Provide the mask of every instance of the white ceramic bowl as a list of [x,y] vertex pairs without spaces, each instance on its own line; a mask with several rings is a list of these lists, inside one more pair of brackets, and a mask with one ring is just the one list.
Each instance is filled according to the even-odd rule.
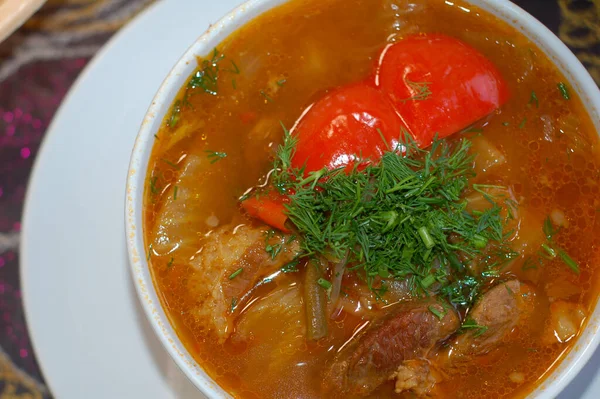
[[[154,137],[179,90],[197,67],[196,56],[207,54],[229,35],[252,19],[286,0],[250,0],[232,11],[203,34],[186,52],[166,78],[155,97],[141,126],[133,151],[127,180],[126,201],[126,231],[131,270],[138,294],[148,318],[161,342],[184,373],[209,399],[231,397],[214,382],[196,362],[182,344],[169,322],[157,295],[146,259],[143,232],[143,214],[142,209],[144,189],[149,159],[154,141]],[[478,6],[510,24],[539,46],[562,71],[582,100],[594,122],[596,129],[600,132],[600,91],[586,70],[572,53],[556,36],[537,20],[507,0],[468,0],[472,4]],[[596,306],[585,330],[567,356],[545,381],[531,394],[530,398],[554,398],[575,376],[586,363],[599,343],[600,309]]]

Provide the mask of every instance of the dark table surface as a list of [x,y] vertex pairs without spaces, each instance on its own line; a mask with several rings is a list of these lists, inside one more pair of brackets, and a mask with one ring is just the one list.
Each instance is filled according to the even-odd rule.
[[[40,148],[40,143],[53,116],[72,83],[93,56],[114,33],[152,0],[51,0],[24,26],[0,45],[0,399],[24,398],[51,398],[37,363],[28,335],[22,308],[19,274],[19,248],[22,212],[25,193],[33,162]],[[562,39],[573,51],[588,69],[596,81],[600,83],[600,0],[516,0],[515,2],[539,19]]]

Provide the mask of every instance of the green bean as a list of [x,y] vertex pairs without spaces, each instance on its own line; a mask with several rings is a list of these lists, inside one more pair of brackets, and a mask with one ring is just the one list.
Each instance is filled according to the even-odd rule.
[[311,261],[306,264],[304,287],[303,286],[307,321],[307,336],[308,340],[317,340],[327,336],[328,330],[326,308],[326,290],[318,283],[322,276],[321,263]]

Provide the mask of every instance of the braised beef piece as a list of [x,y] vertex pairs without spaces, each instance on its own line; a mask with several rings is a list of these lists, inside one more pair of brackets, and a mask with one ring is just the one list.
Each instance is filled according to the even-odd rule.
[[514,330],[520,323],[524,323],[533,312],[535,295],[530,287],[516,280],[512,280],[507,282],[498,284],[483,294],[473,308],[467,315],[462,329],[447,348],[430,352],[430,359],[436,357],[435,361],[422,360],[418,361],[405,361],[400,364],[396,372],[391,375],[395,380],[395,391],[399,393],[410,390],[419,397],[425,396],[433,390],[434,386],[441,378],[439,370],[451,371],[453,367],[464,361],[469,361],[475,356],[483,355],[497,348],[510,337]]
[[428,359],[414,359],[404,361],[390,377],[389,380],[395,380],[395,392],[400,393],[407,391],[411,391],[419,397],[428,395],[439,381],[443,379],[440,372],[439,374]]
[[457,314],[449,305],[442,306],[439,302],[432,300],[426,302],[412,303],[399,305],[391,314],[380,320],[375,322],[364,333],[349,344],[336,356],[326,372],[324,380],[324,387],[326,391],[355,396],[368,395],[388,379],[403,361],[426,357],[432,349],[438,342],[447,338],[459,328],[460,323]]
[[[187,287],[196,298],[196,305],[189,310],[197,324],[196,328],[201,328],[215,333],[220,342],[224,342],[234,330],[234,322],[245,299],[260,280],[278,270],[293,259],[300,251],[299,242],[284,235],[275,235],[269,236],[266,228],[247,225],[241,225],[240,227],[224,226],[214,231],[205,239],[202,255],[194,258],[190,263],[195,272],[188,278]],[[265,250],[267,244],[280,248],[277,255],[273,256]]]
[[534,292],[525,284],[521,283],[517,280],[511,280],[507,282],[498,284],[485,293],[468,314],[466,320],[479,327],[465,329],[463,334],[458,335],[456,340],[451,346],[451,356],[455,361],[462,357],[467,359],[473,356],[482,355],[496,348],[506,339],[516,326],[529,316],[533,310]]

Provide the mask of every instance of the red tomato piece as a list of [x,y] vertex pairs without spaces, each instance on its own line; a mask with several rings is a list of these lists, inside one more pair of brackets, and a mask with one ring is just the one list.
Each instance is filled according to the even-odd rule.
[[389,100],[376,88],[366,83],[357,83],[334,90],[313,104],[303,115],[292,132],[298,139],[295,155],[292,160],[292,166],[298,168],[305,166],[306,173],[324,168],[332,169],[352,165],[357,158],[378,160],[385,151],[396,146],[402,130],[402,124]]
[[494,111],[509,99],[509,91],[507,85],[497,68],[482,54],[462,41],[442,34],[421,34],[408,37],[384,48],[375,82],[388,94],[407,128],[421,148],[429,146],[436,132],[441,139],[465,128]]
[[285,225],[287,219],[285,203],[290,201],[288,198],[272,192],[264,196],[256,197],[250,197],[241,202],[241,206],[251,217],[260,219],[267,224],[284,232],[289,233],[290,231]]

